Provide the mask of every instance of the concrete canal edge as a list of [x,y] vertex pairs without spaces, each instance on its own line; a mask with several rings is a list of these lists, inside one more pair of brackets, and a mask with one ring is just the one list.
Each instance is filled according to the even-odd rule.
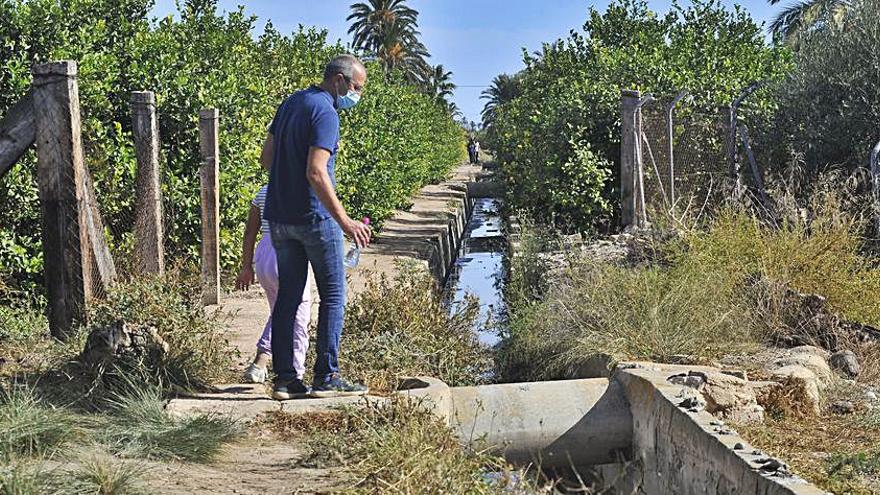
[[735,432],[703,409],[682,407],[682,400],[695,394],[689,386],[669,383],[669,377],[695,371],[721,372],[715,368],[647,363],[628,363],[618,368],[609,379],[605,378],[451,388],[433,378],[420,377],[404,382],[402,394],[431,403],[436,414],[447,421],[462,441],[478,448],[489,447],[519,465],[533,464],[544,468],[579,469],[597,466],[619,494],[693,494],[820,495],[826,493],[802,478],[789,474],[782,463],[753,448]]

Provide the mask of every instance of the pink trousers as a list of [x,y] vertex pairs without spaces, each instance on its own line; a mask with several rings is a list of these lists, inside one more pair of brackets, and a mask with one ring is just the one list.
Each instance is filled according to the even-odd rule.
[[[271,355],[271,341],[272,327],[271,312],[274,307],[277,297],[279,285],[276,254],[268,235],[263,235],[255,250],[255,273],[260,284],[265,292],[270,308],[270,316],[266,323],[262,334],[257,343],[257,351]],[[312,273],[309,271],[301,303],[297,310],[293,331],[293,366],[300,380],[304,375],[306,353],[309,341],[308,334],[308,326],[310,322]]]

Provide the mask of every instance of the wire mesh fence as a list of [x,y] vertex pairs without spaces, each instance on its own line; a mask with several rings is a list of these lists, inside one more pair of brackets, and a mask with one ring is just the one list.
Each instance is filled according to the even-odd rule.
[[642,109],[642,151],[646,202],[648,212],[681,213],[720,204],[729,193],[729,161],[726,151],[726,132],[722,113],[691,108],[682,108],[673,113],[669,109],[670,99],[661,100]]

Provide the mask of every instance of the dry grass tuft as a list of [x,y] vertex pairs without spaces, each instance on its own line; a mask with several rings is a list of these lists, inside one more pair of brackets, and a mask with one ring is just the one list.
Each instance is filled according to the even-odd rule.
[[[319,467],[338,465],[349,471],[356,481],[346,492],[371,494],[424,493],[513,494],[537,492],[538,486],[498,458],[483,452],[469,451],[463,448],[450,429],[419,402],[396,397],[387,402],[368,402],[358,408],[349,408],[334,412],[293,415],[282,413],[269,413],[262,422],[282,438],[294,438],[306,442],[313,453],[307,462]],[[490,473],[500,473],[496,476],[486,476]]]
[[880,476],[880,468],[875,461],[880,454],[880,423],[871,427],[865,425],[862,417],[823,416],[818,418],[789,418],[782,420],[771,419],[762,425],[738,425],[737,430],[755,446],[785,460],[797,473],[826,490],[836,493],[856,495],[878,495],[880,491],[877,481]]
[[775,386],[764,387],[757,397],[758,404],[762,406],[769,417],[775,420],[793,419],[802,419],[812,417],[816,414],[809,405],[811,401],[807,392],[806,383],[803,379],[789,376],[784,378]]
[[350,415],[342,411],[309,412],[298,414],[292,414],[280,411],[272,411],[267,413],[261,418],[260,423],[282,439],[287,440],[296,439],[306,435],[322,432],[339,432],[348,430],[351,419]]

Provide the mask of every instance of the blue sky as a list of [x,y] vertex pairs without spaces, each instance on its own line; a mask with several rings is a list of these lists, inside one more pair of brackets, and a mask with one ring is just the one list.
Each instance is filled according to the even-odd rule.
[[[453,98],[468,119],[478,121],[483,104],[478,96],[498,73],[514,73],[522,67],[522,47],[531,51],[540,47],[542,42],[552,41],[583,25],[589,6],[605,9],[607,1],[591,2],[584,0],[411,0],[408,4],[420,12],[419,22],[423,41],[431,52],[431,64],[442,64],[453,73],[453,81],[459,86]],[[327,29],[331,40],[339,39],[348,42],[346,17],[352,0],[262,0],[244,2],[240,0],[220,0],[221,9],[232,10],[243,4],[247,13],[260,17],[261,25],[268,18],[283,33],[293,32],[299,24]],[[745,0],[738,3],[746,8],[757,21],[762,22],[771,18],[778,7],[772,7],[764,0]],[[161,17],[175,12],[174,0],[157,0],[155,13]],[[669,9],[670,1],[648,0],[652,9],[663,12]],[[735,2],[723,0],[725,4],[732,6]]]

